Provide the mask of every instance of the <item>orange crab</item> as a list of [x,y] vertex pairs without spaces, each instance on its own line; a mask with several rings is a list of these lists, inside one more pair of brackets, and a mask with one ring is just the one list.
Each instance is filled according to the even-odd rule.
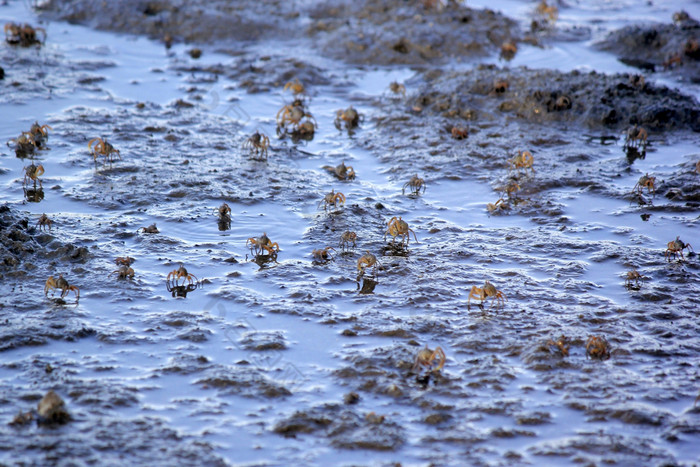
[[55,279],[52,275],[48,278],[45,284],[45,296],[47,296],[49,290],[56,289],[61,289],[61,293],[60,298],[64,298],[70,290],[75,293],[76,299],[76,304],[79,299],[79,291],[78,287],[69,284],[67,280],[63,278],[62,274],[60,274],[58,279]]
[[287,82],[282,90],[285,91],[290,90],[295,96],[304,95],[306,90],[304,85],[296,77],[293,81]]
[[267,252],[267,254],[272,256],[277,254],[280,250],[278,243],[274,242],[274,244],[265,233],[260,237],[255,238],[253,237],[247,239],[246,244],[250,249],[252,254],[256,256],[263,254],[263,251]]
[[92,138],[88,143],[88,147],[91,151],[95,161],[96,162],[99,155],[105,156],[106,161],[111,162],[114,160],[113,157],[114,153],[121,161],[120,151],[113,147],[107,140],[100,137]]
[[609,346],[607,341],[604,337],[592,336],[587,340],[586,347],[586,353],[587,357],[592,358],[603,360],[610,358],[610,353]]
[[685,243],[678,237],[672,241],[667,243],[667,249],[665,252],[666,259],[670,262],[671,260],[670,258],[672,254],[675,258],[680,254],[681,259],[685,259],[683,255],[683,249],[688,249],[693,250],[692,245]]
[[503,307],[505,303],[506,299],[503,293],[495,288],[495,286],[487,280],[482,289],[476,286],[472,286],[468,298],[468,309],[470,309],[470,300],[473,298],[481,300],[479,307],[483,308],[483,304],[486,299],[490,297],[493,297],[491,308],[495,305],[498,307]]
[[635,126],[629,128],[626,133],[626,137],[624,145],[625,149],[631,148],[640,149],[644,150],[646,148],[648,136],[648,132],[644,128],[637,125],[633,125]]
[[329,249],[335,251],[335,249],[329,246],[322,249],[315,249],[311,252],[315,262],[326,262],[334,259],[330,254]]
[[355,232],[350,231],[346,231],[341,234],[339,245],[343,251],[351,242],[353,248],[356,247],[356,242],[357,236]]
[[44,212],[39,218],[37,223],[35,224],[38,225],[40,230],[43,230],[45,226],[46,228],[48,225],[48,229],[51,230],[52,224],[53,222]]
[[135,274],[134,269],[129,266],[125,264],[120,266],[117,270],[111,272],[109,275],[110,276],[113,274],[117,274],[117,278],[120,279],[133,279],[133,278]]
[[648,192],[655,194],[655,183],[656,177],[650,177],[648,173],[646,174],[640,177],[640,178],[633,188],[632,193],[641,195],[644,188],[647,188]]
[[524,169],[531,169],[533,173],[535,172],[533,167],[534,161],[534,157],[529,151],[525,150],[526,151],[519,151],[517,155],[510,159],[508,161],[512,168],[517,170]]
[[372,254],[366,249],[366,253],[359,258],[357,264],[357,268],[359,272],[360,276],[362,276],[367,268],[373,267],[373,275],[376,276],[376,270],[378,263],[376,256]]
[[155,221],[153,224],[147,227],[141,227],[136,231],[138,232],[142,230],[143,230],[144,233],[151,234],[155,234],[159,233],[159,231],[157,227]]
[[179,279],[183,278],[183,287],[186,280],[191,286],[195,282],[199,282],[196,276],[188,272],[182,263],[180,263],[179,267],[169,273],[166,280],[169,283],[172,277],[174,286],[178,286]]
[[469,134],[469,129],[465,127],[461,126],[453,126],[451,129],[451,135],[453,139],[460,140],[468,138]]
[[408,245],[410,238],[409,233],[413,233],[416,242],[418,242],[415,232],[409,228],[408,224],[399,217],[394,216],[389,220],[388,224],[388,228],[385,233],[384,240],[386,240],[387,233],[392,236],[392,244],[397,236],[402,236],[402,246],[404,243]]
[[323,166],[323,168],[329,172],[334,175],[340,180],[350,180],[355,179],[356,175],[353,166],[346,166],[344,161],[336,167],[328,166]]
[[[412,370],[412,371],[417,372],[424,368],[431,372],[439,372],[444,366],[446,362],[446,356],[442,348],[438,346],[432,351],[426,344],[426,347],[420,350],[416,356]],[[437,366],[433,364],[437,362]]]
[[336,113],[335,126],[339,129],[341,129],[341,125],[344,124],[345,128],[349,130],[358,127],[360,123],[364,120],[364,116],[361,115],[351,106],[344,110],[338,110]]
[[500,56],[505,60],[510,60],[514,57],[517,52],[517,45],[513,42],[505,42],[501,45],[501,49]]
[[22,132],[18,138],[13,138],[7,141],[7,146],[12,148],[11,143],[14,145],[14,149],[17,157],[22,158],[26,157],[34,153],[37,148],[37,144],[35,138],[33,134],[29,132]]
[[[4,25],[4,29],[6,36],[6,43],[13,45],[19,45],[26,47],[37,44],[38,46],[46,40],[46,31],[42,28],[35,28],[27,24],[21,24],[9,22]],[[43,34],[43,36],[40,40],[37,36],[37,32]]]
[[344,194],[340,192],[336,193],[333,189],[331,192],[325,195],[323,199],[319,203],[319,208],[322,204],[325,211],[329,205],[330,206],[336,207],[340,205],[344,205],[346,198]]
[[262,133],[257,131],[247,139],[243,144],[243,148],[248,148],[257,155],[259,154],[263,160],[267,160],[268,150],[270,143],[269,137]]
[[400,95],[401,97],[405,97],[406,95],[406,89],[404,84],[394,81],[389,84],[389,90],[395,95]]
[[32,181],[35,188],[38,181],[41,188],[43,182],[38,178],[45,173],[43,165],[36,165],[33,163],[28,166],[24,167],[25,174],[23,183],[26,187],[28,184],[28,180]]
[[[317,124],[314,118],[310,113],[306,111],[302,102],[298,100],[293,103],[283,106],[277,113],[276,117],[278,134],[287,131],[287,127],[291,127],[292,132],[299,132],[305,128],[308,132],[307,123],[311,125],[312,128],[316,128]],[[301,121],[305,118],[304,122]]]
[[28,133],[32,135],[34,143],[37,148],[44,149],[48,138],[48,131],[53,129],[48,125],[40,125],[36,121],[31,127]]
[[635,270],[631,270],[626,273],[626,276],[625,285],[628,289],[633,287],[633,281],[635,287],[639,287],[640,283],[640,281],[643,277],[639,272]]
[[567,337],[563,334],[558,340],[554,341],[550,339],[547,341],[546,345],[552,347],[556,349],[556,351],[560,352],[562,356],[569,356],[569,343]]
[[421,189],[425,193],[426,186],[425,179],[421,178],[416,174],[414,174],[409,181],[404,184],[402,188],[402,194],[406,194],[405,193],[406,188],[409,188],[411,194],[416,195],[420,194]]
[[487,210],[491,213],[498,211],[510,209],[510,205],[502,198],[500,198],[494,203],[487,203]]

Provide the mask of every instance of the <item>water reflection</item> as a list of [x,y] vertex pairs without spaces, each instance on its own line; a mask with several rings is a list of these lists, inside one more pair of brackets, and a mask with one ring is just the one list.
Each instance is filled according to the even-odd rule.
[[166,288],[171,294],[173,298],[186,298],[188,293],[192,292],[202,285],[198,282],[185,285],[178,285],[176,281],[171,281],[167,280],[166,283]]
[[39,187],[38,189],[34,188],[24,188],[24,196],[27,202],[34,202],[38,203],[44,199],[44,193],[43,188]]

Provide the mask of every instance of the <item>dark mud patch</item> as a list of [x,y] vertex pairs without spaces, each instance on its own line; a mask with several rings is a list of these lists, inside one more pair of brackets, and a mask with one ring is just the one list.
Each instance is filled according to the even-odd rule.
[[615,54],[624,63],[649,72],[669,70],[695,83],[700,82],[700,29],[700,23],[682,10],[673,15],[673,23],[667,24],[631,25],[610,33],[604,40],[597,44],[600,49]]

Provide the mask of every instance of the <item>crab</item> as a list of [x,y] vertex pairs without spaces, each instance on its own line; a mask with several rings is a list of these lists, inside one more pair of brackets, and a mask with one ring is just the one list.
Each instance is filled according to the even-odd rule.
[[642,278],[642,276],[639,272],[635,270],[631,270],[626,273],[625,287],[630,288],[633,286],[633,280],[634,282],[634,286],[639,287],[639,282]]
[[512,168],[517,170],[521,169],[531,169],[533,173],[535,172],[533,167],[534,159],[533,155],[529,151],[525,150],[526,151],[519,151],[517,155],[510,159],[508,161]]
[[355,178],[355,172],[353,166],[346,166],[344,162],[335,167],[326,165],[322,167],[329,172],[334,175],[340,180],[351,180]]
[[389,89],[392,93],[396,95],[400,95],[401,97],[405,97],[406,93],[406,89],[404,84],[399,83],[395,81],[394,81],[389,84]]
[[392,236],[392,244],[397,236],[402,236],[402,246],[405,241],[406,246],[408,245],[410,238],[409,233],[413,233],[416,242],[418,242],[415,232],[409,228],[408,224],[399,217],[394,216],[389,220],[388,224],[388,228],[385,234],[384,239],[386,242],[386,235],[388,234]]
[[668,261],[672,261],[670,258],[673,254],[674,258],[680,255],[681,259],[684,259],[683,253],[683,249],[689,248],[687,249],[693,250],[691,245],[683,242],[678,236],[674,241],[668,242],[667,246],[667,250],[665,251],[665,255]]
[[109,275],[116,274],[118,279],[133,279],[133,278],[135,274],[134,269],[129,266],[125,264],[121,266],[116,270],[111,272]]
[[339,245],[343,251],[351,242],[353,248],[356,247],[356,242],[357,236],[355,232],[350,231],[346,231],[341,234]]
[[123,257],[117,257],[115,260],[115,264],[119,266],[123,266],[124,265],[129,266],[135,262],[136,261],[134,258],[127,256]]
[[[19,45],[26,47],[37,44],[39,45],[46,40],[46,31],[42,28],[35,28],[27,24],[19,24],[10,22],[5,24],[4,29],[6,36],[6,43],[13,45]],[[43,34],[43,38],[38,40],[37,33]]]
[[88,147],[91,151],[95,161],[96,162],[99,155],[105,156],[106,161],[111,162],[113,161],[113,154],[116,154],[121,161],[120,151],[113,147],[107,140],[100,137],[92,138],[88,143]]
[[35,138],[33,134],[29,132],[22,132],[18,138],[13,138],[7,141],[7,146],[12,148],[11,143],[14,145],[14,149],[17,157],[23,158],[34,153],[37,148],[37,144]]
[[469,129],[465,127],[459,126],[460,127],[454,126],[451,129],[451,137],[457,140],[460,140],[468,138],[469,133]]
[[502,292],[498,290],[487,279],[482,289],[476,286],[472,286],[468,298],[468,309],[470,309],[470,300],[473,298],[481,300],[479,307],[483,308],[484,301],[489,297],[493,297],[491,308],[495,305],[499,307],[503,307],[505,303],[506,299]]
[[592,358],[603,360],[610,358],[609,346],[607,341],[604,337],[592,336],[587,340],[586,347],[586,353],[587,357]]
[[545,0],[541,0],[536,9],[537,14],[547,18],[552,24],[557,20],[558,16],[558,8],[554,5],[548,5]]
[[517,52],[517,45],[512,42],[505,42],[501,45],[501,49],[500,56],[505,60],[510,60],[514,57]]
[[495,203],[487,203],[487,210],[491,213],[497,211],[506,210],[510,208],[510,206],[503,198],[499,198]]
[[414,195],[418,195],[422,189],[424,194],[426,188],[426,184],[424,179],[420,177],[416,174],[411,177],[409,181],[404,184],[402,190],[402,194],[404,194],[407,187],[410,189],[410,193]]
[[[304,126],[303,130],[309,132],[308,123],[315,130],[317,124],[313,116],[305,110],[302,102],[298,100],[293,103],[283,106],[276,115],[278,135],[282,130],[286,131],[288,126],[291,126],[293,132],[302,132],[302,125]],[[305,118],[304,122],[301,121]]]
[[569,343],[567,337],[563,335],[556,341],[549,339],[545,345],[556,348],[560,352],[562,356],[569,356]]
[[256,256],[263,254],[263,251],[266,251],[268,255],[275,256],[280,250],[279,245],[275,242],[273,243],[266,234],[265,231],[262,236],[256,238],[252,237],[247,240],[246,244],[251,250],[251,254],[254,254]]
[[656,177],[650,177],[648,173],[640,177],[638,181],[633,188],[632,193],[635,194],[641,195],[644,188],[648,188],[648,192],[655,194],[655,181]]
[[373,275],[376,276],[376,270],[378,263],[376,256],[372,254],[366,249],[366,253],[359,258],[357,264],[357,268],[361,277],[367,268],[373,267]]
[[147,227],[142,227],[137,230],[137,232],[141,230],[145,233],[150,234],[155,234],[159,233],[159,231],[156,226],[156,225],[155,221],[153,224]]
[[282,90],[287,92],[288,88],[295,96],[304,95],[306,90],[303,84],[295,77],[294,81],[287,82]]
[[491,92],[494,94],[503,94],[508,90],[509,86],[509,82],[505,80],[500,79],[494,81],[493,88]]
[[229,205],[224,202],[217,210],[219,218],[219,230],[226,230],[230,229],[231,223],[231,209]]
[[322,249],[313,249],[312,254],[314,261],[319,262],[326,262],[332,260],[333,258],[328,250],[336,250],[332,247],[326,247]]
[[268,150],[270,144],[269,137],[257,131],[247,139],[243,144],[243,148],[248,148],[257,155],[259,154],[263,160],[267,160]]
[[79,291],[78,287],[69,284],[67,280],[63,278],[62,274],[59,274],[59,278],[55,279],[52,275],[48,278],[45,284],[45,296],[47,296],[49,290],[54,289],[61,289],[61,293],[60,297],[61,299],[65,297],[69,291],[73,291],[76,297],[76,303],[79,299]]
[[183,287],[187,281],[190,286],[195,282],[199,282],[196,276],[188,272],[181,262],[179,268],[174,270],[169,273],[166,280],[169,284],[172,276],[174,285],[178,286],[179,279],[182,278],[183,280]]
[[508,182],[503,186],[498,188],[497,191],[501,191],[505,193],[509,199],[513,198],[515,193],[521,189],[515,178],[510,178]]
[[24,179],[24,186],[27,186],[28,179],[32,181],[35,188],[38,181],[41,188],[42,182],[38,177],[44,174],[44,168],[41,164],[37,166],[32,163],[31,165],[24,167],[25,174]]
[[633,125],[635,126],[629,128],[626,133],[626,137],[624,145],[624,149],[632,148],[645,150],[647,144],[648,132],[644,128],[637,125]]
[[352,106],[351,106],[344,110],[338,110],[336,113],[336,117],[334,122],[337,129],[341,129],[341,125],[344,124],[345,128],[349,130],[358,127],[360,122],[361,123],[365,118],[357,112]]
[[339,205],[344,205],[346,198],[344,194],[340,192],[336,193],[333,189],[331,192],[326,194],[323,199],[319,203],[319,208],[322,204],[325,211],[329,205],[335,207]]
[[35,224],[38,225],[40,230],[43,230],[45,226],[46,228],[48,225],[48,229],[51,230],[52,224],[53,222],[44,212],[39,218],[37,223]]
[[[446,360],[446,356],[442,348],[438,346],[432,351],[426,344],[426,347],[420,350],[416,356],[412,370],[415,372],[420,372],[420,370],[425,368],[430,372],[439,372],[444,367]],[[437,363],[436,367],[433,363]]]
[[39,125],[36,121],[32,125],[28,133],[32,135],[34,143],[36,147],[41,149],[45,148],[46,143],[48,139],[48,131],[53,129],[48,125]]

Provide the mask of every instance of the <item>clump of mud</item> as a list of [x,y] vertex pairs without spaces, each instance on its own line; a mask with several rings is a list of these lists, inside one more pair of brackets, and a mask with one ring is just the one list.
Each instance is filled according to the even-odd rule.
[[602,41],[597,45],[600,49],[613,53],[624,63],[648,71],[672,70],[687,77],[694,82],[700,82],[700,22],[691,17],[684,11],[674,13],[672,24],[631,25],[612,32]]

